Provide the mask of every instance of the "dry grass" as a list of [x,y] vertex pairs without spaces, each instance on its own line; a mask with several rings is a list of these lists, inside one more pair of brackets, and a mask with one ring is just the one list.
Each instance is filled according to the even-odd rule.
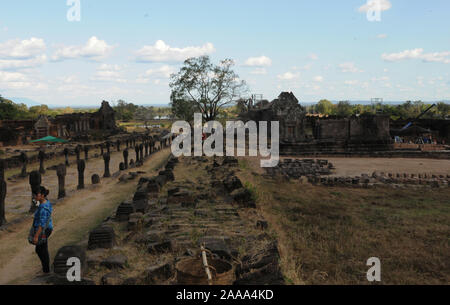
[[331,188],[301,184],[297,181],[288,182],[268,180],[251,172],[256,169],[258,163],[247,160],[240,165],[241,170],[238,174],[243,182],[248,181],[257,189],[259,206],[278,238],[280,248],[282,269],[288,283],[297,284],[368,284],[366,273],[369,268],[365,265],[368,258],[377,257],[381,259],[382,275],[382,284],[450,284],[450,250],[449,243],[450,221],[450,188],[417,191],[410,189],[395,190],[387,188],[367,189],[356,189],[335,187]]

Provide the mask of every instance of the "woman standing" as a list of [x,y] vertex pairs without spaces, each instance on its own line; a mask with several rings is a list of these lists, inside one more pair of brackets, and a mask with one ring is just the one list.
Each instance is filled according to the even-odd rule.
[[41,186],[33,196],[35,201],[39,205],[34,215],[33,227],[34,231],[33,244],[36,245],[36,252],[42,264],[43,272],[47,274],[50,272],[50,261],[48,249],[48,239],[51,234],[53,230],[53,226],[51,214],[52,214],[52,205],[47,198],[49,191],[45,187]]

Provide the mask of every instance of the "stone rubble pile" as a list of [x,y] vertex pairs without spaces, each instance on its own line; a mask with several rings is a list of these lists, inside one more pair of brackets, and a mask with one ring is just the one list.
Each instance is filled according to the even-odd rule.
[[350,177],[326,177],[308,176],[308,182],[314,185],[335,186],[363,187],[368,188],[379,186],[389,186],[394,188],[405,187],[415,187],[440,188],[449,187],[450,175],[445,176],[443,175],[421,174],[394,173],[373,172],[372,175],[362,174],[360,176]]
[[[77,252],[59,250],[63,253],[70,253],[83,259],[83,283],[88,284],[116,285],[155,284],[207,284],[206,275],[201,267],[201,256],[200,245],[207,249],[209,263],[216,268],[213,284],[284,284],[279,262],[280,258],[276,241],[266,231],[271,228],[255,208],[256,204],[252,194],[244,185],[236,175],[238,161],[234,158],[209,159],[205,157],[180,159],[170,156],[164,168],[156,177],[141,177],[132,199],[121,203],[112,217],[108,217],[100,226],[90,232],[86,249],[76,248]],[[175,179],[174,169],[180,161],[186,167],[203,173],[195,181]],[[153,262],[144,264],[138,273],[134,268],[133,276],[127,276],[127,271],[134,260],[140,259],[143,255]],[[139,257],[132,257],[127,254],[130,249],[139,250]],[[55,265],[62,266],[62,261],[55,260]],[[94,283],[92,276],[98,278]]]
[[284,159],[279,162],[278,166],[270,168],[265,168],[267,175],[272,176],[280,176],[285,177],[291,179],[297,179],[301,177],[308,176],[314,176],[331,175],[334,168],[333,164],[326,160],[316,159],[318,160],[310,159]]

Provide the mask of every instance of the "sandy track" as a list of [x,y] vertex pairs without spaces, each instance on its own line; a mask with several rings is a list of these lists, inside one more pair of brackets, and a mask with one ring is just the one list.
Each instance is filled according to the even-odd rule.
[[381,171],[387,173],[396,173],[419,174],[427,173],[428,174],[445,175],[450,174],[450,160],[430,159],[402,158],[326,158],[336,166],[336,176],[358,176],[364,173],[371,175],[375,171]]
[[[86,190],[76,191],[77,179],[75,165],[70,167],[66,180],[66,188],[69,192],[67,197],[55,204],[53,216],[55,230],[50,239],[49,246],[51,261],[59,248],[65,245],[77,243],[86,238],[89,231],[97,225],[106,217],[110,215],[121,201],[129,197],[135,191],[137,180],[122,184],[118,182],[117,178],[102,179],[101,184],[96,186],[90,185],[90,177],[92,173],[103,174],[103,159],[93,159],[86,165]],[[40,262],[34,251],[34,246],[29,245],[26,239],[31,222],[31,218],[16,225],[9,226],[7,231],[0,231],[0,284],[25,284],[40,273]],[[145,171],[150,175],[168,156],[171,151],[167,149],[154,154],[148,158],[143,166],[134,170]],[[57,184],[56,173],[52,171],[47,173],[43,178],[43,184],[49,187],[54,196],[56,192]],[[24,191],[29,192],[29,186],[27,181],[21,181],[9,188],[7,193]],[[121,153],[114,153],[111,158],[110,168],[112,173],[116,171],[121,160]],[[29,206],[29,198],[24,197],[26,202],[26,210]],[[15,194],[11,194],[8,200],[14,199]],[[10,201],[6,201],[10,209],[12,205]],[[129,154],[134,160],[134,153]]]

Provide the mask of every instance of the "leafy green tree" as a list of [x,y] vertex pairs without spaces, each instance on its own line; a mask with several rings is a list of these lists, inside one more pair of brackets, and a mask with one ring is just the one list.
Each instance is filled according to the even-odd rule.
[[155,114],[154,107],[149,107],[139,106],[135,112],[134,115],[134,119],[139,121],[143,121],[145,125],[146,129],[148,125],[148,122],[154,118]]
[[213,65],[208,55],[195,58],[190,58],[185,61],[183,66],[178,73],[171,76],[170,86],[172,90],[172,96],[174,101],[188,101],[193,105],[193,109],[202,113],[204,120],[209,121],[216,118],[223,107],[232,103],[246,91],[246,85],[244,81],[240,81],[238,76],[232,69],[234,62],[230,59],[226,59],[222,61],[217,65]]
[[441,118],[445,119],[446,118],[450,116],[450,104],[445,103],[443,102],[439,102],[437,105],[437,112]]
[[327,115],[331,115],[332,114],[334,110],[334,106],[332,102],[328,100],[324,99],[323,99],[319,101],[316,106],[316,111],[321,114]]
[[116,113],[116,119],[118,120],[129,121],[133,119],[136,111],[139,107],[137,106],[132,103],[128,103],[122,100],[118,100],[117,103],[113,107]]
[[188,122],[192,122],[194,118],[194,114],[196,110],[195,104],[188,100],[186,100],[182,98],[176,98],[172,92],[170,105],[172,112],[172,117],[177,118]]
[[353,110],[352,109],[352,105],[348,102],[350,101],[341,101],[337,104],[336,109],[336,113],[338,116],[347,117],[352,115]]

